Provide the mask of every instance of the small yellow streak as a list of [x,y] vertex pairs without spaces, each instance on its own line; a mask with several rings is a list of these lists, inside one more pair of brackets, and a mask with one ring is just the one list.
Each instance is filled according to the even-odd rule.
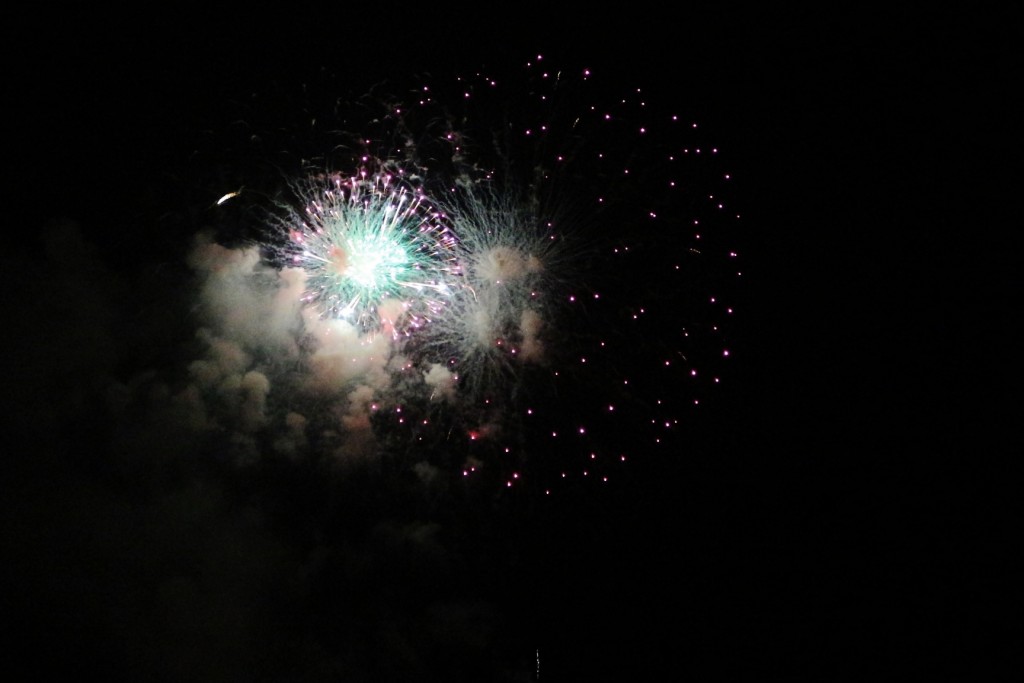
[[232,198],[240,195],[241,190],[233,192],[230,192],[224,195],[216,201],[216,205],[220,205]]

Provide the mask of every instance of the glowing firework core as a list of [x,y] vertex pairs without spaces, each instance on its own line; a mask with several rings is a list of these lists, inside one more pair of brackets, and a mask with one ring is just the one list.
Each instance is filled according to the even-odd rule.
[[307,272],[307,286],[303,300],[318,307],[324,316],[348,319],[368,329],[379,323],[378,306],[388,299],[397,299],[404,303],[414,322],[440,305],[427,291],[439,295],[447,290],[446,277],[453,257],[454,239],[441,214],[433,210],[419,191],[398,175],[387,172],[371,174],[364,172],[357,178],[346,178],[339,175],[309,181],[297,189],[305,208],[302,216],[291,210],[286,220],[290,241],[287,247],[289,263]]

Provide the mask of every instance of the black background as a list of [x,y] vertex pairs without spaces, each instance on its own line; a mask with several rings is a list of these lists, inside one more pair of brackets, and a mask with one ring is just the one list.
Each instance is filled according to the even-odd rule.
[[[744,8],[564,15],[538,10],[478,19],[444,7],[396,10],[287,8],[214,17],[166,8],[123,14],[68,14],[7,23],[5,45],[8,172],[4,244],[12,260],[33,253],[40,228],[51,218],[72,217],[115,261],[123,257],[115,231],[134,229],[134,215],[145,215],[148,179],[221,99],[272,79],[287,80],[319,64],[343,65],[363,75],[515,64],[534,51],[585,60],[625,81],[641,79],[715,127],[731,155],[749,233],[733,383],[694,440],[692,459],[652,458],[613,494],[565,503],[542,525],[514,528],[523,557],[510,599],[525,630],[523,676],[532,675],[533,648],[540,648],[542,680],[817,680],[941,672],[956,664],[983,671],[1007,654],[997,644],[1006,610],[992,590],[1017,537],[1004,537],[996,483],[1008,476],[1007,460],[1021,440],[1002,428],[1020,412],[1010,358],[1012,321],[1018,310],[1020,226],[1000,211],[1019,195],[1020,151],[1010,110],[1019,85],[1021,23],[1014,17],[852,7],[797,12]],[[10,576],[4,580],[6,663],[23,672],[96,672],[118,678],[117,645],[98,641],[87,625],[96,601],[129,599],[97,595],[67,604],[51,600],[31,577],[50,571],[33,563],[77,561],[63,552],[17,561],[20,505],[6,504]],[[12,444],[8,501],[18,501],[19,477],[37,477],[33,442]],[[76,528],[56,508],[48,523]],[[16,386],[5,413],[18,421]],[[114,586],[117,581],[83,579],[83,586]],[[453,679],[436,669],[422,678]]]

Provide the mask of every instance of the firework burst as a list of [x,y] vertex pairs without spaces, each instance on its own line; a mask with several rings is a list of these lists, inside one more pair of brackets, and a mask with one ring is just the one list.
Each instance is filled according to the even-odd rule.
[[[607,84],[595,89],[590,71],[549,71],[539,57],[505,79],[483,74],[378,89],[350,104],[325,96],[326,110],[309,101],[302,111],[315,111],[312,126],[291,128],[278,147],[296,147],[300,181],[289,181],[292,200],[275,202],[273,217],[259,228],[277,266],[300,274],[302,306],[314,315],[311,372],[319,377],[338,358],[332,379],[306,383],[337,394],[331,409],[360,417],[344,423],[372,429],[376,452],[469,477],[485,470],[506,486],[550,492],[554,481],[608,481],[633,453],[673,444],[717,388],[727,358],[731,301],[739,275],[734,247],[738,215],[730,203],[730,177],[694,122],[652,105],[639,89],[609,99]],[[355,326],[351,345],[333,331],[341,323]],[[332,415],[308,422],[330,428]],[[316,413],[321,397],[304,411]]]
[[395,336],[423,326],[438,312],[449,289],[450,270],[453,266],[455,239],[441,214],[433,209],[421,191],[403,175],[400,169],[364,170],[349,178],[337,173],[309,179],[295,186],[302,212],[287,205],[277,227],[287,234],[284,259],[288,266],[304,270],[307,284],[301,301],[316,308],[321,316],[347,320],[367,331],[383,328]]
[[458,238],[457,280],[446,311],[427,332],[427,348],[448,359],[459,378],[460,387],[469,400],[494,399],[521,383],[519,375],[523,365],[546,366],[552,335],[559,331],[560,293],[564,294],[578,265],[571,262],[570,256],[582,256],[579,245],[573,245],[554,229],[553,223],[538,213],[530,201],[519,192],[499,189],[489,182],[457,189],[439,200]]

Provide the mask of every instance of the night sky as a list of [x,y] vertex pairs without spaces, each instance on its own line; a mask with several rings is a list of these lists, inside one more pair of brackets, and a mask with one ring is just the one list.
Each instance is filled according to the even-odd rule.
[[[1019,85],[1021,23],[1008,16],[915,15],[909,11],[714,9],[589,18],[521,14],[494,20],[358,8],[308,11],[283,8],[226,17],[135,15],[37,17],[6,25],[7,226],[3,233],[4,453],[0,489],[4,666],[17,679],[94,675],[109,681],[532,681],[659,680],[827,680],[941,672],[956,664],[980,675],[1006,655],[993,638],[1007,616],[992,591],[1015,538],[1004,538],[995,484],[1020,438],[1000,428],[1019,413],[1010,365],[1012,319],[1019,308],[1020,230],[996,209],[1019,189],[1020,153],[1007,114]],[[736,265],[696,259],[695,298],[721,291],[733,310],[721,335],[695,336],[688,352],[722,379],[659,445],[614,425],[593,435],[630,452],[604,483],[581,481],[546,495],[543,482],[506,492],[499,486],[423,485],[387,436],[407,434],[380,422],[367,459],[330,466],[280,454],[304,447],[284,421],[246,424],[246,403],[220,407],[252,441],[210,441],[179,412],[192,361],[214,364],[195,334],[219,295],[216,277],[261,221],[249,204],[215,208],[219,195],[261,183],[305,154],[302,131],[326,91],[341,125],[357,96],[382,80],[517,72],[536,55],[594,71],[595,95],[611,100],[639,86],[654,109],[696,120],[730,178],[723,195],[741,220],[725,222]],[[659,290],[644,261],[609,281],[612,299]],[[416,452],[442,480],[460,467],[450,433]],[[271,337],[275,322],[230,302],[218,315],[246,318],[235,338]],[[650,334],[620,364],[660,391],[661,375],[642,373],[661,340]],[[570,380],[539,404],[567,416],[591,395]],[[695,165],[693,205],[722,177]],[[275,390],[290,371],[270,353],[260,361]],[[549,443],[547,464],[531,471],[538,482],[570,457]],[[210,229],[220,243],[197,256],[195,236]],[[688,314],[688,293],[671,300],[673,324]],[[666,391],[684,404],[698,391],[682,384]],[[643,183],[625,186],[644,209]]]

